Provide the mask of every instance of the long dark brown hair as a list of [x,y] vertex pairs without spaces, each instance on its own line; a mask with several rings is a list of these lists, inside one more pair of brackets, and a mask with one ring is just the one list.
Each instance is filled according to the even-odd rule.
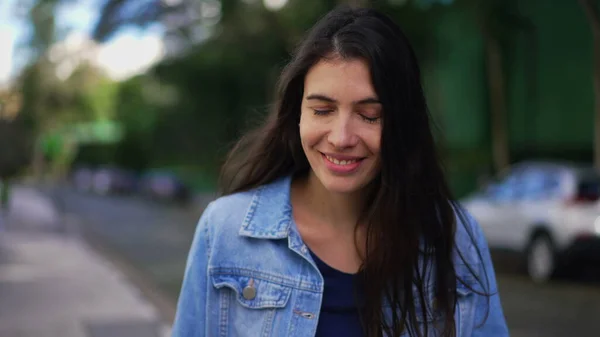
[[[454,241],[456,228],[455,205],[443,173],[431,128],[430,116],[423,91],[419,66],[411,45],[399,27],[388,17],[372,9],[339,7],[328,14],[317,23],[298,47],[291,60],[281,75],[278,87],[278,97],[273,112],[261,127],[245,135],[230,152],[222,171],[221,180],[222,194],[228,194],[248,190],[274,181],[282,177],[308,171],[310,167],[301,145],[298,125],[305,77],[310,68],[320,60],[333,55],[346,59],[361,59],[367,61],[375,90],[383,108],[381,146],[381,170],[375,182],[370,203],[365,208],[360,222],[367,225],[366,253],[361,269],[363,280],[364,308],[360,313],[367,337],[378,337],[383,335],[398,337],[407,329],[411,336],[426,336],[432,328],[429,324],[418,324],[427,321],[432,310],[441,313],[441,336],[455,336],[454,312],[457,300],[456,291],[458,279],[453,262]],[[436,308],[429,307],[429,291],[433,291],[437,302]],[[417,310],[416,302],[426,304]],[[434,289],[429,289],[428,282],[435,284]]]

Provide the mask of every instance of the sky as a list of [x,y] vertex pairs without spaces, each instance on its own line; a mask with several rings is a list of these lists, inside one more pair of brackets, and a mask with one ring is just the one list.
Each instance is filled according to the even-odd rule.
[[[73,57],[65,57],[86,48],[94,50],[92,59],[94,64],[101,67],[112,78],[116,80],[122,80],[144,71],[163,57],[165,51],[162,39],[162,32],[160,26],[154,26],[143,30],[132,27],[122,29],[111,39],[102,45],[90,47],[92,45],[90,35],[98,16],[97,0],[76,0],[64,5],[56,12],[57,22],[61,25],[60,30],[67,28],[68,33],[53,47],[55,58],[57,62],[57,76],[65,78],[76,68],[77,64]],[[15,17],[11,10],[18,0],[0,0],[0,87],[6,86],[29,61],[27,55],[16,46],[27,38],[28,25],[22,20]],[[262,0],[263,5],[272,10],[280,10],[289,0]],[[167,5],[178,0],[164,0]],[[250,3],[257,2],[261,0],[243,0]]]
[[10,16],[8,9],[14,4],[15,0],[0,1],[0,83],[6,82],[11,72],[12,67],[14,46],[16,42],[16,36],[19,29],[18,23]]
[[[93,63],[100,66],[111,77],[116,80],[121,80],[143,71],[162,58],[163,53],[162,32],[156,27],[152,28],[144,30],[133,28],[124,29],[119,32],[109,41],[101,45],[94,47]],[[17,49],[17,44],[26,38],[28,26],[21,20],[14,17],[10,10],[18,0],[1,0],[0,5],[0,86],[5,85],[11,80],[28,61],[27,56]],[[56,53],[59,55],[80,50],[84,46],[90,46],[90,34],[100,9],[94,6],[95,0],[80,0],[62,7],[56,12],[57,20],[64,28],[68,28],[68,32],[62,41],[58,41],[54,49],[60,49],[64,53]],[[73,66],[72,62],[63,62],[58,67],[63,75],[67,75]]]

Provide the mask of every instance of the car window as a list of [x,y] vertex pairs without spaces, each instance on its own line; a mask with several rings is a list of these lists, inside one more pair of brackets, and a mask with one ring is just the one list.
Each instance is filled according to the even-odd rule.
[[520,167],[509,172],[497,182],[492,184],[487,188],[486,193],[487,197],[496,201],[509,201],[542,200],[561,198],[561,176],[559,171],[546,168],[528,167]]
[[507,173],[504,177],[493,183],[488,186],[485,192],[487,198],[497,201],[509,201],[514,200],[518,197],[519,193],[519,184],[520,176],[523,172],[520,170],[514,170]]
[[518,192],[518,199],[531,201],[555,199],[560,197],[560,177],[559,173],[553,170],[543,169],[530,169],[521,176],[520,190]]

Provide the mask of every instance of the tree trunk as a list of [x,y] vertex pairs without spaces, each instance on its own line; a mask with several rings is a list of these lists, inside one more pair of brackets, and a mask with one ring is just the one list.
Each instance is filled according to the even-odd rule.
[[32,177],[37,184],[43,181],[44,177],[45,167],[46,169],[45,161],[44,152],[42,148],[41,141],[41,136],[36,136],[33,146],[32,158],[31,167],[31,173]]
[[505,90],[505,81],[502,60],[503,62],[500,44],[496,38],[486,31],[484,32],[487,74],[488,79],[489,99],[489,105],[491,117],[491,126],[493,165],[496,173],[508,167],[510,163],[509,154],[508,134],[507,123],[507,108]]
[[4,213],[8,211],[9,203],[9,196],[10,190],[9,179],[7,178],[0,178],[0,213]]
[[598,9],[592,0],[579,0],[580,4],[583,8],[590,24],[593,36],[593,72],[594,94],[594,144],[594,166],[598,169],[600,169],[600,14]]

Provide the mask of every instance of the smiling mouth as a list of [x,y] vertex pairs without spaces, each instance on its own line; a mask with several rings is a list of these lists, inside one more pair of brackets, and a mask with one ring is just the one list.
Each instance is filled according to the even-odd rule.
[[324,153],[324,157],[329,161],[337,165],[343,166],[348,165],[354,164],[362,160],[361,158],[344,160],[339,160],[328,155],[325,155]]

